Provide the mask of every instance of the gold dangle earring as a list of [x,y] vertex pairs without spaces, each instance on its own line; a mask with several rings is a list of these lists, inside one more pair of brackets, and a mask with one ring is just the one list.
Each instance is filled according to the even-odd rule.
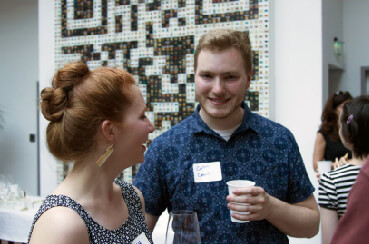
[[107,159],[113,152],[113,145],[110,145],[105,151],[99,158],[96,163],[98,167],[100,167],[104,164]]

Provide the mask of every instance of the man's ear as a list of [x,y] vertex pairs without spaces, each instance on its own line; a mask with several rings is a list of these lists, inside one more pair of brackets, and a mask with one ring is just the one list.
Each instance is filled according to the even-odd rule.
[[247,82],[246,89],[247,91],[250,87],[252,75],[253,71],[252,73],[252,69],[251,69],[247,77]]
[[113,142],[114,135],[114,131],[113,130],[114,124],[109,120],[105,120],[101,125],[101,129],[102,135],[104,138],[110,142]]

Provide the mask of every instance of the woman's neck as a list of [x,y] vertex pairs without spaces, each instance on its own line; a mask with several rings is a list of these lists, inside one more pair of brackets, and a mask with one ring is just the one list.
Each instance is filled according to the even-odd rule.
[[76,162],[72,170],[66,177],[64,181],[58,186],[54,192],[60,194],[64,194],[71,197],[78,202],[82,203],[86,199],[94,199],[98,196],[102,199],[111,199],[113,192],[113,182],[115,177],[108,169],[112,167],[97,167],[93,161],[88,162],[84,161],[85,162]]
[[356,157],[353,153],[353,156],[349,163],[355,165],[359,166],[363,166],[364,165],[366,161],[366,157],[362,158],[360,157]]

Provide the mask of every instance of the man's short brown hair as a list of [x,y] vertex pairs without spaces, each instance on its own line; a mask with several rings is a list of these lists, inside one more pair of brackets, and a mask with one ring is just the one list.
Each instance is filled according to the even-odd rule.
[[233,47],[237,49],[240,53],[244,61],[244,65],[246,73],[249,74],[252,70],[252,59],[251,46],[249,37],[248,33],[235,30],[227,29],[216,29],[207,33],[201,37],[199,42],[196,48],[194,58],[194,69],[196,72],[198,60],[198,57],[201,51],[207,49],[207,50],[216,51],[222,50]]

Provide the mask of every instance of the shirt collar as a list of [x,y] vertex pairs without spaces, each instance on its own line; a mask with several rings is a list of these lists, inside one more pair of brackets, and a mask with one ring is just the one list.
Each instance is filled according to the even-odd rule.
[[[242,122],[240,126],[235,132],[235,133],[239,133],[244,132],[250,129],[251,130],[257,133],[261,132],[260,131],[259,125],[258,127],[257,115],[251,112],[249,108],[245,102],[242,102],[240,107],[244,108],[244,116]],[[193,133],[199,133],[203,132],[209,134],[215,134],[215,132],[209,128],[209,126],[202,120],[200,115],[199,112],[201,107],[200,103],[196,108],[190,122],[190,132]]]

